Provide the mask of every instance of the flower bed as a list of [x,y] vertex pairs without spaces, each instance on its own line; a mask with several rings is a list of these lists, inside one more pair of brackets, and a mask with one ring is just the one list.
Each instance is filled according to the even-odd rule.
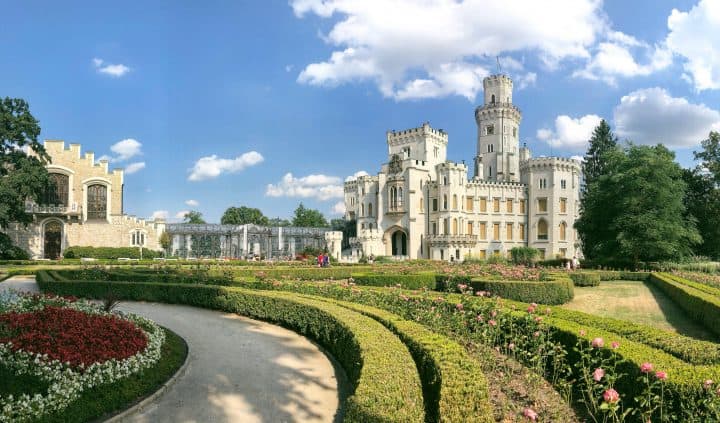
[[[36,377],[48,384],[47,393],[0,396],[0,421],[20,421],[33,420],[48,414],[61,411],[73,402],[85,391],[94,387],[119,381],[154,365],[159,361],[166,333],[153,322],[137,316],[106,313],[96,306],[85,302],[49,296],[22,296],[0,304],[0,333],[4,334],[0,339],[0,363],[6,368],[18,375],[28,375]],[[118,345],[110,345],[106,342],[118,341],[117,334],[111,334],[115,330],[131,330],[128,341],[120,341]],[[84,339],[82,326],[85,322],[91,324],[87,329],[88,338]],[[101,336],[111,336],[104,341]]]

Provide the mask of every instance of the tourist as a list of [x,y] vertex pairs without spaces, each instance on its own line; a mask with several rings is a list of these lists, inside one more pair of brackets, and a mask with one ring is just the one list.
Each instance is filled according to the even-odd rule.
[[325,253],[323,256],[323,267],[329,267],[329,257],[328,253]]
[[573,256],[572,263],[572,268],[575,269],[579,269],[579,261],[577,257],[575,256]]
[[567,271],[570,271],[571,269],[571,260],[566,260],[565,263],[565,267]]
[[317,261],[318,267],[322,267],[323,265],[323,255],[321,254],[320,253],[317,257]]

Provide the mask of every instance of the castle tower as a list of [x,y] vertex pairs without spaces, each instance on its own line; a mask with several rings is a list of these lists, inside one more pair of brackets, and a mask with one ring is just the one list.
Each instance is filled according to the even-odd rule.
[[478,128],[477,153],[475,160],[475,177],[491,181],[514,182],[519,182],[519,126],[522,116],[521,112],[512,102],[512,92],[513,82],[508,76],[500,74],[487,77],[483,80],[484,90],[484,105],[478,107],[475,111],[475,117]]

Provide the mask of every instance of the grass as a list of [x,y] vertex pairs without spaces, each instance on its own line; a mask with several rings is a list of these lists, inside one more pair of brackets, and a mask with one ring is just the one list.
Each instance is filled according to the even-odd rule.
[[714,335],[688,317],[674,302],[659,290],[642,282],[634,281],[603,281],[598,287],[575,287],[575,296],[573,300],[562,307],[599,316],[614,318],[654,327],[678,333],[698,339],[718,341]]
[[17,397],[25,392],[31,396],[37,393],[44,394],[47,392],[49,385],[38,377],[31,375],[18,375],[4,365],[0,363],[0,397],[6,397],[10,395]]
[[162,357],[156,366],[112,384],[98,387],[83,393],[81,397],[60,413],[46,416],[39,422],[47,423],[82,422],[104,420],[109,417],[128,408],[153,393],[174,374],[183,364],[187,355],[187,346],[184,340],[170,330],[165,329],[166,335],[166,340],[162,348]]

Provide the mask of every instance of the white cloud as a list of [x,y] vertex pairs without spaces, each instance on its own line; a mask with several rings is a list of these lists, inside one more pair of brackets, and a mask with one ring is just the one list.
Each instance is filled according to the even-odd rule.
[[107,63],[103,60],[98,58],[93,58],[92,62],[97,72],[114,77],[121,77],[127,73],[131,70],[128,66],[121,64],[113,64]]
[[185,201],[185,204],[191,207],[197,207],[199,206],[199,202],[195,200],[191,199]]
[[361,170],[347,177],[346,176],[345,182],[347,182],[355,180],[359,177],[362,176],[368,176],[369,174],[365,171]]
[[184,219],[185,215],[189,213],[189,210],[184,210],[177,212],[174,217],[177,219]]
[[622,97],[619,105],[614,108],[614,121],[618,135],[640,144],[653,144],[662,143],[669,147],[679,148],[697,146],[701,140],[706,139],[710,130],[720,130],[720,112],[712,109],[702,104],[691,104],[684,98],[674,98],[663,88],[655,87],[632,92]]
[[[595,54],[587,63],[585,68],[574,72],[572,76],[595,80],[601,80],[610,85],[614,86],[618,77],[628,78],[638,76],[646,76],[670,66],[672,62],[672,53],[664,46],[650,46],[637,40],[633,37],[619,32],[611,32],[608,37],[613,41],[600,43],[595,50]],[[634,54],[645,55],[645,64],[636,61]]]
[[676,54],[681,56],[685,59],[684,68],[688,74],[684,78],[691,80],[697,90],[720,89],[720,29],[720,2],[716,0],[700,0],[689,12],[682,12],[674,8],[668,18],[668,27],[670,31],[666,40],[668,47]]
[[346,209],[344,201],[340,201],[336,203],[335,203],[332,208],[331,210],[331,214],[338,215],[344,215]]
[[592,114],[577,118],[572,118],[566,115],[561,115],[556,118],[554,129],[543,128],[538,130],[536,134],[537,138],[546,142],[554,148],[560,148],[573,151],[581,151],[586,149],[587,143],[591,136],[593,131],[602,120],[599,116]]
[[132,174],[137,172],[140,170],[145,168],[146,166],[145,162],[136,162],[128,164],[125,168],[125,173],[128,174]]
[[223,173],[235,173],[241,171],[246,168],[261,163],[264,159],[262,155],[255,151],[251,151],[238,156],[233,159],[228,159],[220,158],[216,155],[213,155],[200,158],[194,165],[188,178],[191,181],[199,181],[216,178]]
[[534,86],[536,82],[537,78],[537,74],[533,72],[527,72],[529,73],[522,74],[516,77],[514,83],[518,90],[524,89],[530,86]]
[[[553,0],[549,2],[488,0],[290,0],[297,17],[313,14],[325,19],[333,19],[332,29],[323,38],[334,50],[327,60],[307,65],[297,78],[300,83],[323,86],[330,86],[359,81],[375,82],[382,95],[400,100],[457,95],[473,99],[482,87],[482,80],[494,65],[494,56],[502,54],[504,66],[510,71],[522,64],[515,59],[508,58],[508,54],[534,52],[549,66],[567,58],[589,58],[589,49],[608,26],[601,0]],[[534,77],[528,76],[524,86],[532,82]]]
[[142,154],[142,143],[141,143],[135,139],[129,138],[128,139],[124,139],[112,145],[110,149],[114,156],[107,155],[103,155],[98,158],[98,161],[102,160],[106,160],[110,162],[122,162]]
[[294,177],[291,172],[283,175],[283,179],[276,184],[267,184],[266,195],[272,197],[290,197],[313,198],[323,201],[335,198],[342,198],[344,195],[344,190],[341,178],[319,174],[315,175],[310,175],[298,178]]
[[165,210],[158,210],[154,211],[151,217],[151,219],[155,220],[156,219],[167,219],[169,215],[169,211]]

